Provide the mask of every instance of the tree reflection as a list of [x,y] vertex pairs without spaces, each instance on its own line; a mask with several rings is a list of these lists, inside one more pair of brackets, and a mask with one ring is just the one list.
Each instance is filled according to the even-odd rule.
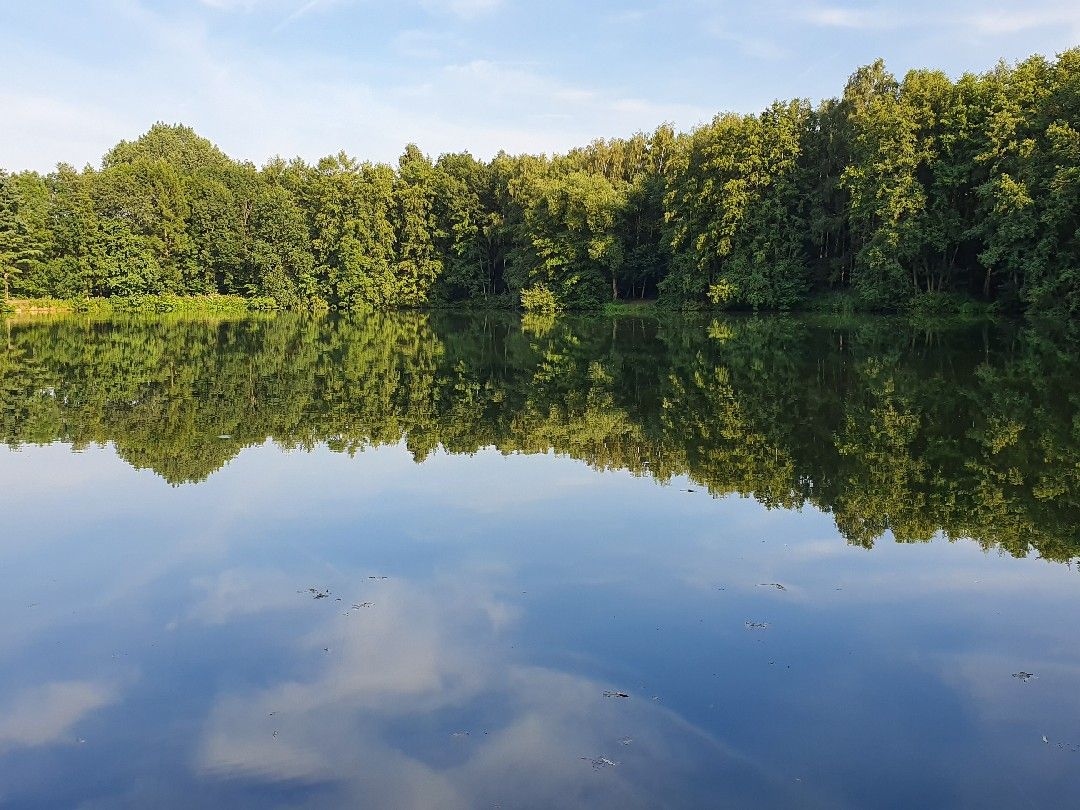
[[310,449],[322,443],[339,453],[404,442],[419,463],[437,448],[470,454],[486,446],[509,452],[568,454],[599,469],[623,469],[664,481],[684,473],[717,496],[736,492],[774,508],[817,507],[833,514],[840,532],[852,543],[869,547],[889,531],[900,542],[924,542],[941,533],[1021,556],[1032,553],[1063,562],[1080,554],[1080,361],[1067,342],[1035,327],[928,334],[886,319],[834,323],[785,318],[712,319],[551,319],[540,324],[501,314],[471,315],[403,313],[351,318],[289,316],[231,321],[66,319],[6,324],[0,360],[0,435],[9,446],[63,441],[77,448],[109,441],[132,466],[151,469],[173,485],[202,481],[247,447],[270,440],[284,448]]

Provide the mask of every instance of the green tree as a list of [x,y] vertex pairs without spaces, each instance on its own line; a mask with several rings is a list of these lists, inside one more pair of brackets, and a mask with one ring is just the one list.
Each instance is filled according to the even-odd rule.
[[439,192],[439,177],[430,160],[414,145],[410,144],[399,160],[398,173],[394,186],[397,257],[395,268],[395,301],[399,306],[418,307],[428,303],[433,285],[443,271],[444,262],[436,246],[439,241],[445,238],[436,216],[436,203]]
[[851,157],[841,176],[841,183],[850,196],[849,216],[855,252],[851,283],[864,305],[876,309],[898,309],[917,289],[905,261],[918,251],[920,236],[918,226],[926,205],[926,194],[917,176],[920,161],[917,122],[903,102],[899,84],[879,59],[874,64],[859,69],[849,80],[844,92],[851,137]]
[[0,172],[0,271],[3,277],[3,289],[5,301],[14,293],[36,295],[44,294],[40,288],[46,260],[52,248],[53,235],[48,222],[48,191],[44,179],[36,173],[24,172],[11,175]]

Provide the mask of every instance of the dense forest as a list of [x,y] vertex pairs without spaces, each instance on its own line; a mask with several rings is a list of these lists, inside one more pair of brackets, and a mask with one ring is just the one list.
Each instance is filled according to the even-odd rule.
[[914,70],[898,81],[880,61],[855,71],[840,96],[814,106],[803,100],[775,103],[759,115],[726,113],[687,134],[663,125],[651,134],[598,142],[555,157],[500,154],[486,163],[464,152],[432,159],[410,144],[394,166],[360,161],[342,153],[313,164],[275,159],[262,168],[233,160],[187,127],[158,124],[136,141],[120,143],[94,168],[0,174],[0,267],[5,297],[87,297],[228,294],[259,298],[275,307],[341,310],[516,305],[537,309],[594,309],[613,299],[655,298],[672,308],[792,309],[814,299],[877,312],[985,301],[1006,312],[1080,314],[1080,48],[1051,60],[1040,57],[954,80],[939,71]]
[[175,317],[8,319],[0,359],[0,441],[13,446],[37,443],[113,443],[119,456],[176,484],[203,480],[246,448],[272,440],[282,447],[356,452],[372,446],[405,444],[419,462],[437,449],[469,454],[489,446],[508,452],[567,454],[600,469],[624,469],[665,482],[684,474],[696,482],[687,498],[737,493],[780,508],[816,507],[832,514],[841,533],[852,543],[869,547],[888,532],[901,542],[929,541],[939,531],[1011,553],[1064,561],[1080,557],[1080,360],[1069,340],[1033,326],[967,327],[951,333],[926,333],[905,319],[776,317],[698,316],[592,318],[408,312],[339,317],[292,314],[216,321]]

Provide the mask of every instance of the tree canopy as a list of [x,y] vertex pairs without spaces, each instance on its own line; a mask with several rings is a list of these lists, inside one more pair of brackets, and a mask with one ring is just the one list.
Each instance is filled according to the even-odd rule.
[[1012,311],[1080,314],[1080,48],[1050,60],[1038,56],[953,80],[941,72],[917,69],[898,79],[879,61],[856,70],[839,96],[814,106],[805,100],[777,101],[759,115],[724,114],[686,134],[665,126],[623,139],[599,140],[561,156],[500,154],[486,162],[462,152],[432,159],[410,144],[395,166],[365,162],[343,153],[316,162],[273,160],[262,168],[233,160],[188,127],[157,124],[140,138],[116,145],[95,169],[0,173],[0,271],[6,296],[59,297],[220,294],[273,298],[283,308],[375,309],[517,304],[523,291],[543,287],[562,309],[594,309],[613,298],[654,298],[678,308],[793,309],[820,293],[842,294],[857,308],[898,312],[922,297],[970,296]]

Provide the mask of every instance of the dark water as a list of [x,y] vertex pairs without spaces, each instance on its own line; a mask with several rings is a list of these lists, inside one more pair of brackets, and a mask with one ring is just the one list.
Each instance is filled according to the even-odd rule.
[[8,323],[0,359],[0,611],[0,804],[6,807],[465,807],[1075,807],[1080,800],[1080,602],[1073,560],[1080,552],[1080,353],[1053,336],[1018,327],[934,332],[883,320],[834,325],[790,319],[517,321],[508,317],[400,316],[349,321],[288,318],[242,322]]

